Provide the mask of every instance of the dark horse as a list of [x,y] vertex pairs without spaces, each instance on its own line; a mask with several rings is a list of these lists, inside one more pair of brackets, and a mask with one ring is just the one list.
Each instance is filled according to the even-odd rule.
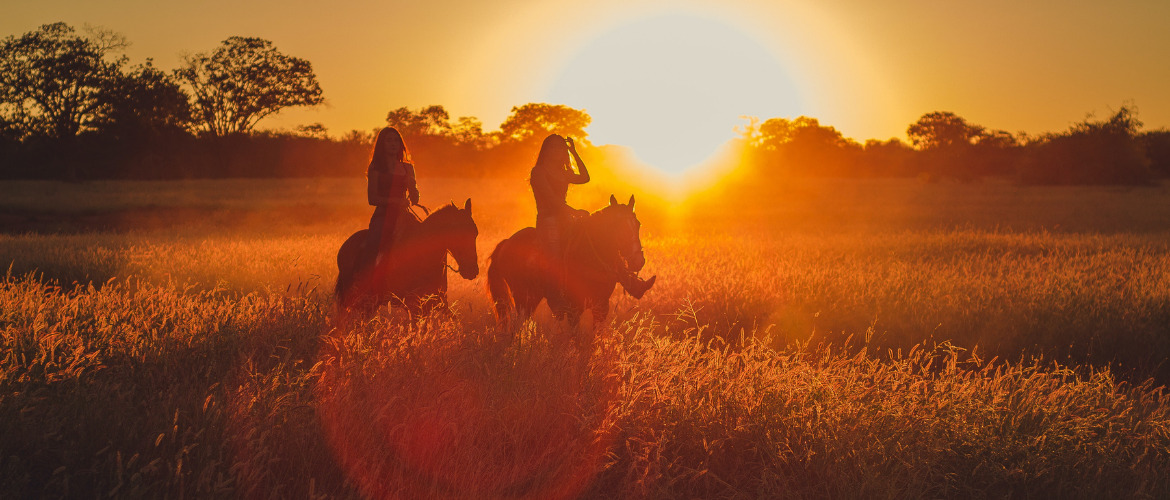
[[545,245],[534,227],[524,228],[499,243],[491,255],[487,276],[489,291],[493,301],[497,319],[502,322],[508,320],[513,306],[520,321],[530,316],[542,300],[547,300],[554,316],[559,319],[566,318],[575,326],[586,309],[591,310],[595,328],[601,325],[608,313],[610,297],[623,273],[639,272],[645,263],[639,235],[640,224],[634,212],[634,196],[627,205],[619,204],[611,194],[610,205],[579,219],[567,233],[564,259],[560,263],[548,258]]
[[342,245],[337,255],[338,273],[335,294],[343,310],[362,305],[368,311],[392,299],[399,301],[414,313],[447,306],[447,252],[451,253],[459,267],[458,272],[465,279],[474,279],[479,272],[476,248],[477,227],[472,218],[470,198],[461,209],[452,204],[441,207],[421,222],[407,215],[399,225],[401,236],[394,242],[384,237],[381,252],[386,252],[388,245],[393,245],[388,265],[383,261],[355,277],[356,261],[368,239],[364,230],[354,233]]

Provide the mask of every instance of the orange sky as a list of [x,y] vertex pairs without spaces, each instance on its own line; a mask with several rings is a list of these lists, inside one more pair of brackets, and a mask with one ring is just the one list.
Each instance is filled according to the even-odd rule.
[[43,0],[6,6],[0,33],[16,35],[53,21],[99,25],[125,34],[133,44],[128,53],[135,63],[152,56],[160,67],[174,68],[181,53],[207,51],[229,35],[268,37],[283,51],[312,61],[329,104],[317,110],[291,111],[261,123],[261,127],[283,127],[320,121],[334,133],[378,127],[390,108],[442,104],[455,116],[478,116],[492,131],[516,104],[553,101],[587,109],[595,119],[589,130],[597,142],[620,143],[649,151],[673,141],[700,151],[731,136],[739,115],[780,116],[810,115],[856,139],[904,137],[906,126],[926,111],[951,110],[978,124],[1013,131],[1059,131],[1093,111],[1102,116],[1126,102],[1136,103],[1147,128],[1170,127],[1170,31],[1163,26],[1170,17],[1170,2],[1163,0],[1098,2],[1077,0],[952,2],[893,0],[884,2],[843,0],[598,1],[526,0],[396,2],[210,1],[203,2]]

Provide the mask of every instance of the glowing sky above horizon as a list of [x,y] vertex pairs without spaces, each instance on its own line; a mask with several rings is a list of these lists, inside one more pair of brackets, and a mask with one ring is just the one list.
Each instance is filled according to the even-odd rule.
[[547,102],[585,108],[594,118],[589,130],[593,143],[629,145],[641,159],[671,171],[696,163],[733,134],[742,114],[763,117],[809,115],[855,139],[904,137],[906,126],[928,111],[947,110],[990,128],[1037,133],[1063,130],[1089,113],[1104,115],[1128,102],[1136,105],[1147,128],[1170,127],[1170,31],[1161,27],[1170,16],[1170,2],[1163,0],[1027,2],[991,0],[978,3],[838,0],[601,0],[590,2],[535,0],[322,3],[305,0],[195,2],[45,0],[8,6],[0,24],[0,36],[17,35],[52,21],[96,25],[123,33],[133,44],[127,52],[134,64],[152,56],[158,67],[177,67],[181,54],[210,50],[228,35],[258,36],[272,40],[281,51],[311,60],[325,91],[327,105],[316,109],[290,110],[260,124],[273,129],[320,121],[333,133],[379,127],[389,109],[442,104],[455,116],[477,116],[493,131],[516,104]]

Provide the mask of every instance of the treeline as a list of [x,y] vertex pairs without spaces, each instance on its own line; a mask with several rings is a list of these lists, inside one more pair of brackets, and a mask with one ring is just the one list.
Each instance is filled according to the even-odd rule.
[[[213,50],[185,57],[180,67],[167,72],[154,66],[151,60],[132,66],[120,52],[128,43],[117,33],[92,29],[80,31],[64,23],[54,23],[20,36],[9,36],[0,43],[0,178],[85,179],[144,179],[363,175],[376,130],[350,131],[335,138],[319,123],[282,131],[257,131],[259,121],[289,107],[322,105],[324,95],[309,61],[281,53],[270,41],[247,37],[230,37]],[[417,161],[427,167],[419,174],[477,176],[512,174],[531,165],[532,146],[551,132],[583,138],[591,118],[582,111],[559,105],[529,104],[515,107],[497,132],[485,133],[479,120],[467,116],[453,120],[442,106],[389,111],[386,123],[401,129]]]
[[[335,136],[318,123],[281,131],[257,130],[258,122],[289,107],[322,105],[325,97],[309,61],[281,53],[269,40],[232,36],[210,51],[186,56],[179,67],[166,72],[149,61],[134,66],[119,52],[128,45],[123,36],[103,30],[79,30],[57,22],[19,36],[9,36],[0,43],[0,178],[80,179],[362,176],[376,130],[354,130]],[[1034,184],[1145,184],[1170,175],[1170,131],[1143,131],[1133,107],[1125,106],[1106,119],[1089,118],[1063,132],[1029,136],[976,125],[951,112],[929,112],[907,128],[908,143],[897,139],[860,143],[810,117],[755,119],[742,128],[738,143],[744,153],[735,168],[739,179],[754,183],[774,176],[911,177],[968,181],[992,176]],[[586,130],[592,118],[582,110],[559,105],[532,103],[515,107],[498,129],[487,133],[476,117],[452,118],[442,106],[389,110],[385,123],[402,131],[423,176],[525,176],[543,137],[552,132],[579,138],[589,158],[617,166],[632,161],[620,150],[589,147]]]
[[747,153],[744,170],[739,173],[746,179],[778,175],[850,177],[918,177],[929,180],[948,179],[967,181],[990,177],[1005,178],[1028,184],[1147,184],[1170,176],[1170,131],[1142,131],[1133,106],[1124,106],[1106,119],[1088,118],[1063,132],[1032,136],[991,129],[974,124],[951,112],[930,112],[907,128],[908,143],[895,138],[886,141],[868,140],[864,144],[845,137],[833,127],[822,125],[814,118],[752,120],[740,132]]

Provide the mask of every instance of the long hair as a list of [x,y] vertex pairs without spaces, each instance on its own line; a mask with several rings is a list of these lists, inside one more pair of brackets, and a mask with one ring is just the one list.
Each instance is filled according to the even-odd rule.
[[[371,158],[371,166],[379,163],[385,161],[386,153],[388,148],[393,148],[397,150],[395,155],[397,161],[404,162],[410,162],[410,153],[401,135],[398,130],[392,127],[385,127],[378,132]],[[395,153],[392,149],[390,153]]]
[[569,164],[569,157],[565,138],[557,134],[550,134],[543,142],[536,161],[535,167],[565,169]]

